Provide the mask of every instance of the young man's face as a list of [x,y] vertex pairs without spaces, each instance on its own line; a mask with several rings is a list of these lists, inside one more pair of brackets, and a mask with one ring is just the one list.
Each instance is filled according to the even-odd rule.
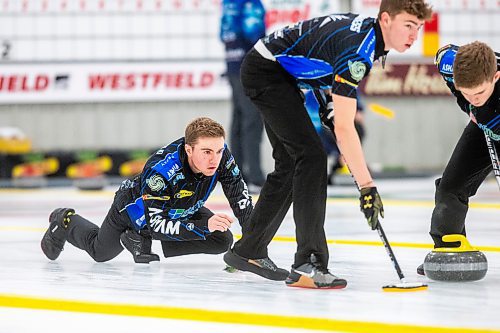
[[197,173],[201,173],[207,176],[212,176],[216,171],[223,155],[224,147],[224,138],[222,137],[215,138],[209,137],[200,137],[197,142],[193,146],[186,144],[185,146],[185,150],[188,156],[188,162],[193,172]]
[[456,87],[462,94],[466,100],[476,107],[480,107],[480,106],[484,105],[491,96],[495,88],[496,83],[500,77],[500,72],[496,72],[496,73],[492,81],[484,81],[481,85],[471,88],[466,88]]
[[387,50],[393,49],[401,53],[409,49],[417,39],[419,31],[424,24],[424,20],[420,20],[414,15],[409,14],[406,12],[402,12],[391,18],[387,12],[383,12],[380,19],[380,23],[383,33],[386,51]]

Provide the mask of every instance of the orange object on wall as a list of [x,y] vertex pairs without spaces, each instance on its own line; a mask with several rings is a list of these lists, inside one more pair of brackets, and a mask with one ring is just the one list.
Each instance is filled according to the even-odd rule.
[[431,20],[424,23],[423,36],[423,48],[422,52],[424,56],[434,57],[436,53],[440,46],[439,43],[439,13],[434,12],[432,16]]

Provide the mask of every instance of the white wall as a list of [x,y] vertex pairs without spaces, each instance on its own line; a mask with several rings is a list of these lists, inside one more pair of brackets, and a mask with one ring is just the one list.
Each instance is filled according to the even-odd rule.
[[[125,103],[24,105],[0,106],[0,126],[14,126],[23,129],[32,140],[34,148],[40,150],[120,148],[144,148],[155,149],[183,136],[183,129],[190,120],[198,116],[208,116],[218,121],[228,129],[230,124],[230,105],[228,101],[205,101],[199,102]],[[442,170],[467,120],[464,114],[457,107],[452,97],[440,98],[367,98],[366,103],[378,103],[395,111],[395,118],[391,120],[365,110],[367,134],[364,147],[368,162],[375,168],[403,168],[409,171]],[[262,157],[264,170],[271,171],[273,167],[270,146],[266,136],[263,141]]]

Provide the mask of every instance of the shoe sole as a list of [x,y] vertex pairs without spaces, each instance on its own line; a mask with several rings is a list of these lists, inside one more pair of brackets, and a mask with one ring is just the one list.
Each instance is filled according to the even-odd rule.
[[299,280],[295,282],[290,282],[286,281],[286,285],[289,287],[301,288],[314,289],[342,289],[346,287],[347,285],[347,281],[343,280],[335,280],[333,285],[324,286],[320,286],[316,285],[314,281],[310,278],[304,276],[300,276]]
[[289,274],[286,270],[286,273],[281,273],[269,270],[248,262],[248,261],[239,258],[235,255],[228,251],[223,258],[226,264],[241,271],[246,271],[251,272],[255,274],[270,280],[277,281],[285,281]]
[[120,236],[120,243],[124,249],[125,249],[130,253],[132,254],[134,262],[137,263],[144,264],[148,264],[155,261],[160,261],[160,257],[156,254],[152,253],[144,255],[145,254],[138,256],[134,256],[131,252],[131,250],[127,248],[124,241],[122,240],[122,236]]
[[51,237],[50,232],[50,230],[47,230],[42,239],[40,243],[41,248],[43,253],[45,254],[47,258],[53,261],[57,259],[62,251],[63,251],[63,248],[59,249],[56,247],[53,247],[60,252],[56,253],[51,253],[49,247],[51,246],[46,244],[52,240],[48,240],[46,239]]

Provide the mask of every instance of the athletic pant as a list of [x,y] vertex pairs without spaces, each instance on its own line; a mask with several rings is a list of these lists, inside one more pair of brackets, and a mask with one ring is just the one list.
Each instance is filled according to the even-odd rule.
[[[436,247],[454,247],[460,245],[457,243],[444,243],[441,239],[443,235],[452,234],[461,234],[465,236],[465,220],[468,209],[469,198],[475,195],[479,187],[492,170],[492,164],[483,131],[479,129],[477,125],[471,121],[464,130],[457,144],[441,178],[436,180],[435,207],[432,216],[431,223],[430,234],[434,241]],[[495,142],[497,152],[500,148],[500,142]]]
[[237,74],[228,74],[229,81],[232,88],[232,117],[230,133],[230,145],[231,151],[244,176],[246,182],[255,184],[260,186],[265,181],[261,167],[260,145],[262,140],[263,124],[260,114],[255,106],[245,94],[240,79],[239,73]]
[[[130,202],[129,196],[126,190],[118,190],[115,195],[114,201],[109,211],[100,228],[94,224],[77,214],[71,216],[71,221],[68,226],[67,241],[76,247],[85,251],[97,262],[104,262],[114,258],[122,252],[123,248],[120,242],[120,236],[126,229],[133,229],[132,224],[125,210],[120,212],[126,202]],[[226,252],[232,244],[233,238],[232,234],[229,230],[225,232],[215,232],[207,236],[206,240],[184,241],[162,241],[162,248],[165,257],[170,257],[189,254],[203,253],[212,254],[218,254]],[[196,214],[201,215],[196,217],[198,219],[209,218],[214,214],[204,206]]]
[[281,224],[293,201],[293,216],[296,226],[297,250],[293,267],[297,267],[309,260],[311,254],[315,254],[318,260],[327,268],[328,262],[328,250],[324,229],[326,201],[327,170],[327,155],[304,106],[304,102],[294,80],[278,63],[265,59],[253,48],[244,59],[241,70],[241,80],[246,93],[258,108],[263,118],[266,131],[273,149],[273,157],[275,161],[274,171],[268,175],[248,224],[243,230],[243,237],[235,244],[234,251],[241,256],[254,259],[268,257],[267,247]]

